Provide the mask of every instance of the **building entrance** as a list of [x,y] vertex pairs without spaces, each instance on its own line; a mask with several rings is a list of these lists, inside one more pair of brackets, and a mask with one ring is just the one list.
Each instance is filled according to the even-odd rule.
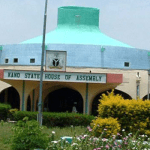
[[76,91],[68,88],[62,88],[60,89],[55,91],[48,94],[49,95],[45,98],[44,105],[44,110],[42,111],[57,112],[72,112],[73,107],[75,106],[78,113],[83,113],[83,101],[82,97],[79,92]]

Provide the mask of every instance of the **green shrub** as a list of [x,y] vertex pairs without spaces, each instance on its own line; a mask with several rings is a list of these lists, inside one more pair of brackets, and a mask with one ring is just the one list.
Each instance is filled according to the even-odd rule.
[[147,100],[145,101],[139,99],[137,100],[134,99],[130,100],[125,100],[119,95],[114,95],[113,90],[108,96],[104,94],[103,93],[101,100],[100,98],[100,103],[98,107],[98,111],[99,117],[104,118],[112,117],[117,119],[120,125],[121,125],[121,129],[125,129],[127,133],[128,132],[132,132],[134,133],[138,130],[140,130],[139,134],[145,134],[145,133],[149,135],[150,125],[149,119],[150,113],[150,101]]
[[14,135],[12,139],[12,144],[11,146],[12,150],[27,150],[37,148],[47,149],[46,148],[48,145],[49,139],[47,134],[42,133],[43,127],[39,126],[39,123],[36,121],[35,120],[27,121],[28,119],[28,117],[25,117],[22,122],[21,119],[14,128],[13,126]]
[[10,120],[14,120],[13,114],[17,111],[19,110],[16,108],[12,109],[9,110],[8,118],[10,118]]
[[2,120],[6,120],[8,116],[9,112],[9,109],[11,109],[11,106],[8,104],[4,104],[0,103],[0,119]]
[[95,117],[88,115],[81,114],[71,113],[50,113],[47,112],[43,113],[43,124],[47,126],[59,126],[61,127],[73,125],[76,126],[85,126],[89,125],[92,120]]
[[29,120],[37,120],[37,116],[38,112],[34,112],[24,111],[16,111],[12,114],[14,119],[14,120],[18,121],[23,119],[24,117],[28,117]]
[[[43,125],[45,125],[49,127],[59,126],[60,127],[68,126],[72,125],[77,126],[88,126],[94,118],[94,116],[81,114],[75,113],[60,113],[46,112],[41,113],[43,114]],[[21,111],[18,111],[13,114],[14,118],[16,121],[21,120],[25,117],[28,117],[30,121],[31,120],[37,120],[37,116],[38,112]]]
[[110,137],[110,135],[117,135],[117,134],[120,130],[120,125],[117,120],[118,119],[110,118],[104,118],[104,119],[99,117],[95,120],[93,120],[91,124],[92,128],[92,132],[94,135],[95,136],[99,137],[101,135],[104,137]]

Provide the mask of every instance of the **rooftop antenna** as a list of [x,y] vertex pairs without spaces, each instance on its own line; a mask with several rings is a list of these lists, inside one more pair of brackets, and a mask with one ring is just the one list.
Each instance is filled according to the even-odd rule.
[[38,115],[37,119],[40,125],[42,126],[42,94],[43,80],[43,69],[44,55],[45,45],[45,41],[46,27],[47,12],[47,6],[48,0],[45,0],[45,8],[44,19],[43,30],[43,34],[42,49],[41,64],[40,79],[40,83],[39,96],[38,111]]

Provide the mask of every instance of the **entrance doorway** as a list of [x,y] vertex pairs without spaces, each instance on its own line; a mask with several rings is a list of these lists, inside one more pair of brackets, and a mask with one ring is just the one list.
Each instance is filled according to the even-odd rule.
[[73,106],[75,106],[78,113],[83,113],[83,101],[82,97],[80,93],[74,90],[67,88],[61,88],[61,89],[54,91],[48,94],[49,95],[45,98],[44,105],[44,111],[57,112],[72,112],[72,110]]

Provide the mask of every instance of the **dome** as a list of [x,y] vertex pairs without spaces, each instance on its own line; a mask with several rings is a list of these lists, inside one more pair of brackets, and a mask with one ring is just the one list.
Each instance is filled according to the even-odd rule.
[[[66,7],[62,7],[58,8],[58,21],[57,28],[53,31],[46,33],[46,37],[45,42],[47,44],[71,44],[100,45],[115,46],[132,48],[132,47],[128,45],[109,37],[101,32],[99,29],[99,9],[95,8],[86,7],[68,6],[64,6]],[[25,41],[20,43],[21,44],[29,44],[42,43],[42,35]]]

